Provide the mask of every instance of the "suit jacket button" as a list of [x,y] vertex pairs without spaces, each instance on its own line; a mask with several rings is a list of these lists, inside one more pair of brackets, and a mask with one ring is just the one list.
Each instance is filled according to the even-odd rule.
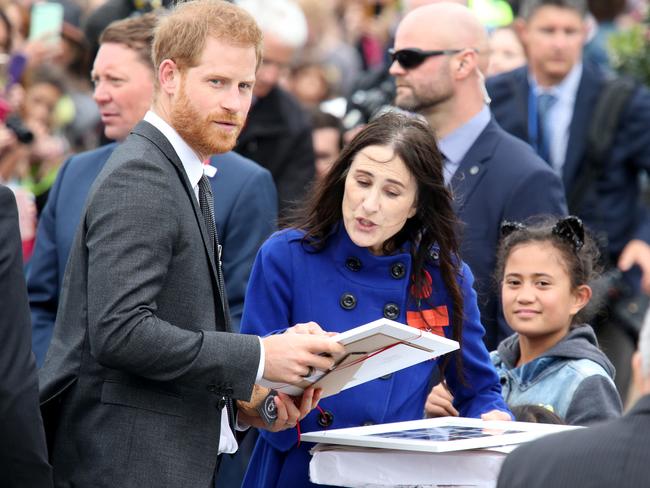
[[350,293],[345,293],[341,296],[340,300],[340,304],[343,309],[347,310],[351,310],[355,308],[357,303],[356,297]]
[[330,411],[326,410],[322,410],[319,415],[317,421],[318,425],[324,428],[326,428],[332,425],[334,416],[333,415]]
[[394,320],[398,318],[400,313],[399,307],[395,304],[393,303],[389,303],[384,306],[383,313],[384,317],[391,320]]
[[356,272],[360,271],[361,267],[361,262],[358,258],[354,257],[348,257],[345,264],[348,269],[354,272]]
[[404,264],[402,263],[394,263],[391,267],[390,271],[391,275],[394,279],[401,279],[405,276],[406,272],[406,268]]

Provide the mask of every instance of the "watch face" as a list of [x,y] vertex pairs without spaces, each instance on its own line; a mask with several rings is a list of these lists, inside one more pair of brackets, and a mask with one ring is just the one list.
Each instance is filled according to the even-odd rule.
[[277,418],[277,408],[275,404],[274,399],[277,394],[273,389],[264,400],[258,408],[261,417],[265,422],[266,424],[271,425],[274,423]]

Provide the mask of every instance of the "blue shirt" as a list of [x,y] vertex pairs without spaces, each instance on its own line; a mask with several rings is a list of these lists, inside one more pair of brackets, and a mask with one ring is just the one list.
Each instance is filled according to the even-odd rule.
[[466,154],[489,123],[491,116],[488,106],[484,106],[480,112],[473,117],[466,123],[449,134],[439,140],[439,147],[445,159],[443,171],[445,182],[448,186],[452,178]]
[[577,63],[560,83],[548,88],[539,86],[534,78],[533,74],[529,72],[529,83],[536,100],[541,93],[550,93],[556,98],[556,102],[550,108],[548,114],[550,118],[549,151],[551,165],[557,173],[561,175],[566,156],[570,132],[570,126],[573,116],[574,106],[580,80],[582,76],[582,63]]

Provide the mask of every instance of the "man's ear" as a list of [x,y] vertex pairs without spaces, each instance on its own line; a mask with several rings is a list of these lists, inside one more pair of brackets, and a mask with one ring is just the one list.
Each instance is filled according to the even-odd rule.
[[158,80],[162,91],[169,95],[173,95],[176,91],[180,81],[180,72],[175,62],[170,59],[166,59],[161,62],[158,71]]

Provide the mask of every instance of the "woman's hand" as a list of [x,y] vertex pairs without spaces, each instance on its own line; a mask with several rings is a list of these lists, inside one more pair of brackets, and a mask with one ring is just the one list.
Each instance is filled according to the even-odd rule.
[[481,415],[481,420],[494,420],[507,421],[511,421],[512,419],[509,413],[499,410],[495,409]]
[[433,387],[427,398],[425,405],[425,413],[427,417],[458,416],[460,415],[453,405],[453,397],[447,388],[446,384],[444,381]]

